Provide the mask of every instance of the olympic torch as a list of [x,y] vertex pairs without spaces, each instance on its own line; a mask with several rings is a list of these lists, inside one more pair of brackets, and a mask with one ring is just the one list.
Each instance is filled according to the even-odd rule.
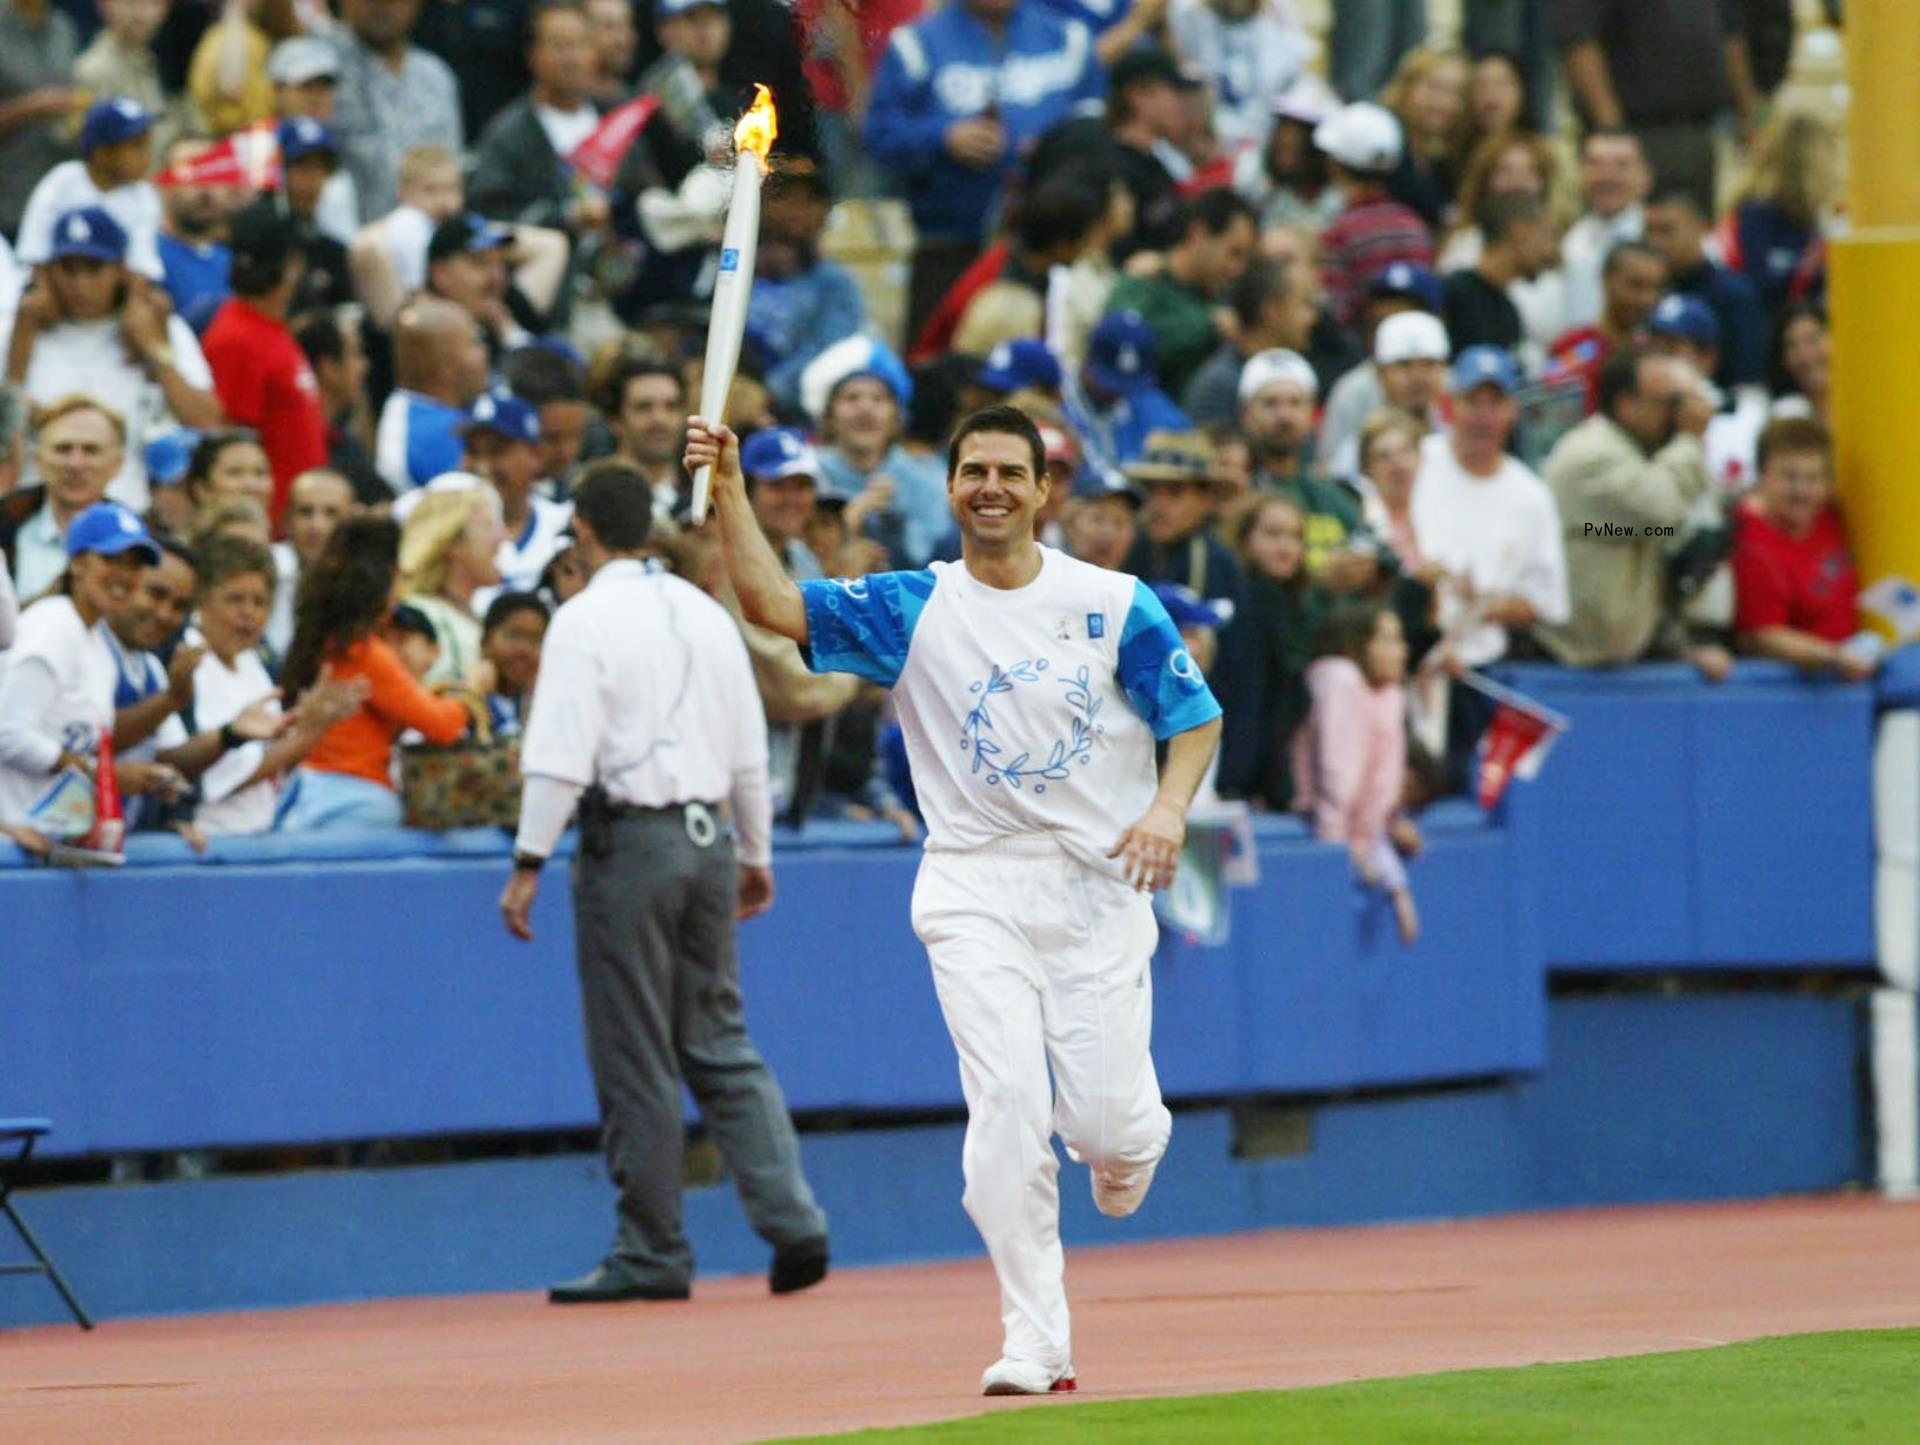
[[[777,134],[777,120],[770,93],[764,85],[755,85],[755,99],[734,130],[736,165],[711,308],[701,399],[701,415],[709,421],[722,420],[738,364],[755,268],[762,192],[771,146]],[[703,466],[695,476],[690,513],[694,525],[704,522],[708,508],[712,468]]]

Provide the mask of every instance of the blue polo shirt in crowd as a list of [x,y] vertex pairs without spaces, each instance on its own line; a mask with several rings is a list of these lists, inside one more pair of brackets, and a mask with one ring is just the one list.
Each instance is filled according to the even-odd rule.
[[164,284],[177,314],[189,324],[197,334],[205,331],[214,314],[230,294],[231,253],[228,247],[219,243],[197,246],[162,232],[156,245],[164,271]]
[[[905,184],[915,225],[923,238],[979,239],[1004,180],[1016,166],[1023,147],[1068,115],[1078,103],[1102,97],[1106,81],[1093,51],[1093,35],[1084,24],[1063,19],[1038,0],[1021,0],[996,38],[960,0],[954,0],[925,19],[895,31],[875,75],[864,139],[875,163]],[[944,135],[955,122],[991,113],[1006,131],[1007,148],[998,162],[981,170],[960,164],[944,151]]]

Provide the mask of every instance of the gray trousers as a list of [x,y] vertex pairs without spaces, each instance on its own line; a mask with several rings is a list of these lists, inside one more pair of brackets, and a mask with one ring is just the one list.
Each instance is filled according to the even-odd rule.
[[1373,101],[1391,77],[1403,55],[1424,43],[1427,36],[1426,0],[1333,0],[1329,67],[1330,81],[1346,101]]
[[744,1028],[735,941],[736,867],[728,834],[700,848],[689,838],[680,809],[615,820],[607,857],[576,856],[573,875],[577,953],[587,1042],[612,1177],[620,1190],[613,1261],[638,1281],[668,1286],[689,1283],[695,1261],[682,1227],[683,1078],[735,1180],[746,1214],[757,1233],[776,1248],[826,1237],[826,1221],[803,1176],[797,1139],[781,1090]]

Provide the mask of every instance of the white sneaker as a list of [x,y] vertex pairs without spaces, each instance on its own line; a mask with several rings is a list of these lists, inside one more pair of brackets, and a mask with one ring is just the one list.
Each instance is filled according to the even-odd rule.
[[1102,1214],[1114,1218],[1125,1218],[1137,1211],[1147,1194],[1157,1168],[1157,1162],[1131,1172],[1112,1172],[1096,1169],[1091,1172],[1092,1194],[1096,1206]]
[[982,1392],[984,1396],[1038,1395],[1077,1391],[1077,1381],[1071,1364],[1058,1373],[1047,1367],[1030,1362],[1003,1357],[984,1371],[982,1378]]

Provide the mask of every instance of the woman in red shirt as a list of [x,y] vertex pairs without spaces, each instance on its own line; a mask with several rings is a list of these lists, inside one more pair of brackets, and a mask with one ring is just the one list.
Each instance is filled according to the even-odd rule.
[[1735,632],[1742,651],[1785,661],[1810,672],[1834,674],[1848,681],[1865,680],[1876,668],[1872,652],[1845,645],[1859,633],[1858,578],[1839,514],[1830,499],[1830,442],[1825,428],[1809,418],[1787,417],[1770,422],[1758,442],[1759,483],[1738,516],[1732,558],[1736,592]]
[[433,744],[457,741],[470,727],[473,703],[448,694],[464,690],[452,684],[437,693],[422,686],[375,630],[392,608],[398,575],[399,529],[389,521],[364,519],[342,523],[301,583],[295,634],[280,681],[289,705],[324,675],[338,682],[363,681],[368,693],[360,709],[325,732],[297,771],[293,797],[279,825],[286,829],[389,828],[401,825],[402,803],[393,785],[394,746],[402,730],[415,729]]

